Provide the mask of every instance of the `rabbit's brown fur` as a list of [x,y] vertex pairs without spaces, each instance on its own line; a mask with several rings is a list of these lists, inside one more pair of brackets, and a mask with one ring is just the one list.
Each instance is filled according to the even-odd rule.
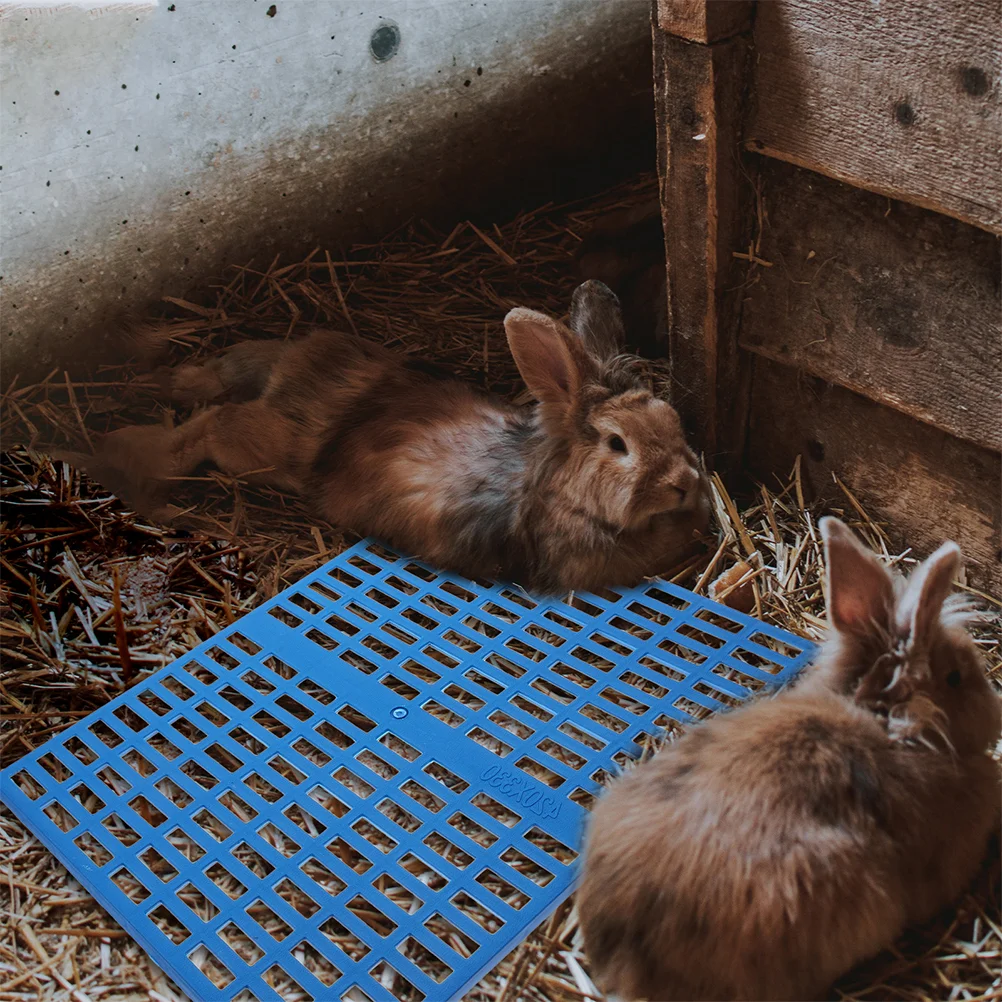
[[822,523],[828,549],[830,618],[836,630],[803,678],[785,692],[712,719],[616,781],[594,810],[578,904],[587,948],[603,986],[626,998],[660,1000],[801,1000],[819,998],[836,978],[858,962],[889,945],[907,924],[924,921],[953,900],[972,878],[999,818],[999,771],[986,753],[1002,730],[999,700],[990,687],[977,649],[962,624],[964,611],[954,599],[943,606],[959,561],[957,547],[946,543],[903,587],[833,518]]
[[635,376],[631,360],[621,356],[622,325],[617,298],[598,282],[579,286],[572,305],[572,331],[549,317],[523,309],[512,310],[504,322],[516,363],[539,404],[520,409],[454,380],[440,378],[426,365],[355,336],[321,329],[296,342],[247,342],[203,366],[181,366],[168,377],[171,395],[185,403],[228,396],[171,431],[159,427],[125,428],[106,437],[97,457],[96,473],[128,497],[148,497],[207,461],[230,473],[304,493],[330,521],[382,537],[407,551],[469,575],[511,577],[540,589],[575,589],[631,583],[672,566],[691,549],[708,523],[707,492],[674,410]]

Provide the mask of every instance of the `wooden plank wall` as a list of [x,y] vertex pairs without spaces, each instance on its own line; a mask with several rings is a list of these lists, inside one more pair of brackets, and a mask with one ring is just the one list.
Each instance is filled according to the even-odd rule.
[[838,0],[768,0],[757,5],[755,30],[756,62],[754,86],[757,107],[745,136],[749,148],[915,204],[925,206],[998,233],[1002,231],[1002,46],[999,42],[1002,0],[883,0],[879,3]]
[[669,346],[674,402],[693,441],[719,466],[732,458],[747,401],[742,381],[746,373],[738,364],[737,323],[741,297],[735,288],[733,246],[746,244],[752,221],[747,212],[752,188],[742,183],[741,138],[751,59],[751,15],[754,5],[738,0],[655,0],[653,29],[659,174],[666,247]]
[[983,447],[998,451],[1002,446],[999,394],[1002,383],[1002,312],[998,303],[1002,258],[997,237],[951,218],[883,197],[774,160],[755,158],[761,200],[767,219],[758,253],[773,266],[760,268],[746,292],[741,315],[740,343],[743,347],[855,391]]
[[[746,474],[770,483],[787,474],[799,454],[808,490],[844,499],[835,475],[884,523],[895,542],[925,553],[950,536],[964,547],[970,582],[1002,596],[1002,402],[1002,242],[1002,123],[998,34],[1002,1],[883,0],[880,6],[823,0],[772,0],[757,5],[752,21],[729,6],[690,0],[659,0],[654,31],[662,196],[669,270],[669,343],[683,412],[712,463],[738,481]],[[694,157],[692,136],[715,129],[713,144]],[[688,109],[699,111],[698,128],[688,130]],[[721,105],[726,95],[737,96],[737,112]],[[732,57],[752,47],[753,61]]]

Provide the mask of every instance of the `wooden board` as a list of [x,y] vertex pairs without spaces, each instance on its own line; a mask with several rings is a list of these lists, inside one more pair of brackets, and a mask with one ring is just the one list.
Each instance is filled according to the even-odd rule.
[[1002,554],[999,549],[1002,520],[1002,465],[999,454],[974,446],[853,393],[759,357],[754,361],[747,461],[750,473],[768,484],[792,468],[797,455],[802,455],[804,486],[810,492],[848,501],[832,479],[833,470],[876,518],[883,521],[895,545],[906,544],[926,556],[947,537],[955,540],[963,549],[970,583],[1002,597]]
[[669,34],[704,44],[721,40],[750,29],[755,5],[751,0],[655,0],[658,26]]
[[740,296],[734,292],[732,247],[744,245],[751,222],[750,187],[742,182],[740,130],[750,63],[749,35],[740,35],[711,46],[688,42],[670,35],[654,25],[655,86],[660,192],[666,245],[668,306],[667,322],[674,402],[695,445],[706,453],[709,464],[717,466],[744,436],[734,425],[745,414],[737,365],[736,327]]
[[755,77],[756,110],[746,136],[749,148],[817,170],[853,184],[934,209],[996,232],[1002,232],[1002,50],[999,42],[1002,0],[883,0],[876,2],[833,0],[771,0],[758,4],[754,32],[757,54]]
[[741,317],[740,346],[854,390],[988,449],[1002,450],[1002,300],[1000,294],[1002,243],[996,236],[944,216],[850,187],[823,176],[773,160],[759,158],[762,199],[767,219],[759,254],[773,266],[758,268],[757,280],[747,288]]

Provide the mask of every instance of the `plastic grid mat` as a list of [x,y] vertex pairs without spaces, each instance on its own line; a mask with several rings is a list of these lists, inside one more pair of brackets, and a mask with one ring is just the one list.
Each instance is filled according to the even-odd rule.
[[811,656],[810,643],[664,582],[563,601],[533,599],[512,585],[484,585],[430,569],[365,540],[207,642],[21,759],[1,775],[3,799],[184,990],[195,1000],[442,1000],[459,997],[563,900],[573,888],[583,826],[601,779],[638,753],[642,736],[738,702],[754,690],[787,681]]

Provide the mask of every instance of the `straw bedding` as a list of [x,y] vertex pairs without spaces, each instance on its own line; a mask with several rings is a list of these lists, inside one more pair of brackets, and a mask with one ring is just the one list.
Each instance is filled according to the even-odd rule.
[[[335,324],[436,360],[487,389],[510,395],[519,389],[500,326],[503,315],[514,304],[565,314],[575,282],[573,254],[592,223],[609,212],[650,198],[657,182],[644,176],[582,204],[542,207],[490,228],[463,222],[447,234],[415,221],[377,243],[332,253],[318,249],[301,263],[264,262],[233,269],[200,302],[168,301],[161,316],[140,327],[143,364],[94,372],[74,379],[58,371],[36,386],[13,386],[3,400],[2,515],[3,568],[0,762],[6,764],[227,625],[355,541],[353,534],[312,517],[299,501],[213,472],[178,485],[185,516],[170,528],[150,523],[68,464],[49,458],[52,449],[87,449],[95,434],[131,421],[172,421],[178,416],[155,402],[147,372],[151,361],[208,356],[242,336],[292,336],[313,322]],[[175,999],[178,991],[121,929],[6,811],[0,817],[0,1001],[73,998],[111,1002]],[[763,486],[757,495],[734,501],[719,481],[713,482],[720,533],[716,552],[673,575],[682,585],[746,606],[767,621],[817,640],[824,628],[821,549],[815,522],[823,511],[805,502],[796,468],[787,481]],[[851,999],[1002,999],[1002,872],[996,844],[976,882],[957,907],[841,981],[832,997]],[[601,996],[590,980],[572,902],[566,904],[468,994],[472,1002],[574,1002]],[[844,485],[845,504],[832,510],[852,523],[889,562],[909,564],[909,554],[891,554],[885,528],[871,519]],[[993,680],[1002,689],[1002,636],[997,599],[979,596],[992,614],[978,634]],[[657,387],[670,393],[665,366],[650,364]]]

